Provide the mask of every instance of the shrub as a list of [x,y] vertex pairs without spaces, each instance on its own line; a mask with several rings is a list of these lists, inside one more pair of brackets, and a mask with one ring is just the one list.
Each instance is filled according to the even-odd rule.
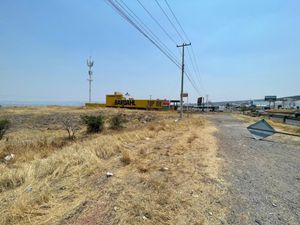
[[0,120],[0,140],[2,139],[6,132],[9,128],[10,127],[10,123],[9,121],[5,119],[6,120]]
[[68,133],[68,138],[69,140],[73,140],[75,139],[75,135],[76,133],[80,128],[78,124],[77,124],[75,120],[70,117],[65,117],[62,121],[63,127]]
[[87,116],[82,116],[81,118],[83,122],[87,127],[87,132],[90,133],[95,133],[102,132],[104,127],[104,119],[102,115],[94,116],[89,116],[85,115]]
[[116,114],[118,115],[113,116],[110,121],[110,128],[113,129],[117,130],[123,128],[123,125],[124,121],[121,114]]

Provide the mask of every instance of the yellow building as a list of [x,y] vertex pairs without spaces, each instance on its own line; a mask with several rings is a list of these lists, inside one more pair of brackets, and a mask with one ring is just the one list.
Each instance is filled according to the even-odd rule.
[[142,109],[169,109],[170,102],[167,100],[137,100],[133,98],[126,98],[123,94],[119,92],[116,92],[112,95],[106,95],[106,104],[86,103],[86,107],[112,107],[123,108]]

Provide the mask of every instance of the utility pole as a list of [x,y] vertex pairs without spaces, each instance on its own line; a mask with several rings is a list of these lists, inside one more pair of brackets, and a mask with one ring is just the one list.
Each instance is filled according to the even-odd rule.
[[207,113],[209,111],[208,106],[209,104],[208,99],[209,97],[210,96],[206,95],[206,111]]
[[89,80],[88,78],[89,84],[89,103],[91,103],[91,84],[93,80],[92,81],[92,77],[93,71],[92,73],[92,68],[94,64],[94,61],[91,60],[91,56],[87,61],[87,65],[89,68],[88,74],[89,76]]
[[181,81],[181,86],[180,101],[180,118],[183,118],[183,89],[184,73],[184,47],[189,46],[192,44],[190,43],[188,44],[184,43],[181,45],[177,45],[177,47],[182,47],[182,65],[181,70],[182,68]]
[[151,107],[151,103],[152,95],[149,95],[148,108],[149,110]]

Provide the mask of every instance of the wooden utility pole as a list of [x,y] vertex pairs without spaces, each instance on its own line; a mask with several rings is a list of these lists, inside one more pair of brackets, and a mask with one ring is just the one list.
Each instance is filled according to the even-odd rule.
[[180,118],[183,118],[183,89],[184,73],[184,48],[185,46],[189,46],[192,44],[190,43],[188,44],[184,43],[181,45],[177,45],[177,47],[182,47],[182,64],[181,71],[182,69],[181,80],[181,85],[180,100]]

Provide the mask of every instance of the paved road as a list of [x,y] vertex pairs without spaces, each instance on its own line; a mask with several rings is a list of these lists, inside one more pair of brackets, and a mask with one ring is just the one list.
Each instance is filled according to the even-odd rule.
[[258,141],[253,139],[246,129],[247,125],[241,122],[229,115],[223,114],[218,115],[209,115],[209,119],[215,123],[219,130],[216,135],[219,141],[219,155],[225,160],[224,171],[224,178],[229,184],[229,194],[225,197],[224,202],[229,208],[229,213],[227,219],[228,224],[247,224],[294,225],[300,225],[300,140],[287,138],[277,134],[262,141]]

